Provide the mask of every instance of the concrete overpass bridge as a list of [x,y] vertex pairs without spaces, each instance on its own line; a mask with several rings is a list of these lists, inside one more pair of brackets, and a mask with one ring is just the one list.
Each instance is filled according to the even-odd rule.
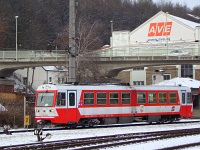
[[111,60],[105,60],[105,58],[101,58],[100,63],[103,67],[108,68],[108,72],[107,72],[106,76],[111,78],[117,76],[117,74],[123,70],[129,69],[133,69],[133,67],[143,67],[154,66],[173,65],[192,64],[196,65],[200,65],[200,57],[195,56],[189,57],[180,58],[176,57],[169,57],[167,58],[163,56],[158,57],[154,57],[148,56],[150,57],[139,56],[141,57],[132,57],[126,58],[124,59],[120,58],[116,60],[116,58]]
[[[124,55],[102,55],[102,53],[95,52],[91,53],[83,54],[79,55],[79,57],[90,58],[97,58],[92,60],[101,65],[107,72],[106,76],[110,78],[114,77],[121,71],[126,69],[130,69],[134,67],[144,66],[151,66],[170,65],[193,64],[200,65],[200,55],[193,53],[187,56],[180,56],[182,55],[175,56],[163,55],[163,53],[158,54],[149,50],[149,53],[140,53],[142,54],[135,53]],[[25,68],[45,66],[64,66],[64,65],[68,66],[69,62],[68,55],[65,51],[59,51],[51,52],[43,51],[37,50],[39,51],[0,51],[0,77],[3,78],[11,76],[14,71],[20,69]]]

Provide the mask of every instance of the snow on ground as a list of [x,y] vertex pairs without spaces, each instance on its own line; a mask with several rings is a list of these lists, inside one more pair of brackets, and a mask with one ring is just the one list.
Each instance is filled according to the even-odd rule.
[[[108,135],[119,134],[127,133],[148,132],[154,131],[173,130],[191,128],[198,128],[200,127],[200,123],[192,123],[188,124],[167,124],[163,125],[143,126],[134,126],[120,127],[108,128],[90,129],[72,129],[68,130],[48,131],[43,131],[43,138],[47,133],[51,133],[52,135],[51,139],[46,139],[43,141],[51,141],[69,139],[79,138],[86,137],[92,137]],[[177,138],[165,140],[154,141],[142,143],[123,146],[112,148],[106,148],[106,150],[121,150],[125,149],[127,150],[131,149],[147,150],[145,149],[152,150],[157,149],[169,146],[169,145],[173,146],[176,145],[189,143],[194,142],[199,142],[200,140],[200,135],[195,135],[193,136],[192,136]],[[0,134],[0,146],[13,145],[27,143],[37,142],[37,138],[34,134],[33,132],[27,132],[23,133],[12,133],[12,135],[10,135]],[[195,147],[197,148],[188,148],[191,149],[200,149],[200,147]]]

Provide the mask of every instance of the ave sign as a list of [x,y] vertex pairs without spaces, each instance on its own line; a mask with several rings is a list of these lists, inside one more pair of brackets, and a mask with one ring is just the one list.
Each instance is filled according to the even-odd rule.
[[149,37],[164,36],[169,36],[171,32],[172,26],[172,22],[159,22],[155,23],[150,23],[149,27],[148,36]]

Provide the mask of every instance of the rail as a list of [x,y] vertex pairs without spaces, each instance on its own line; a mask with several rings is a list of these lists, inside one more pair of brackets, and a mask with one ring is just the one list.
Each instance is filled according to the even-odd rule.
[[[61,148],[74,149],[81,150],[96,149],[105,148],[124,145],[129,144],[136,144],[145,142],[149,142],[157,140],[164,140],[169,139],[180,138],[186,136],[191,136],[200,134],[200,129],[198,128],[194,128],[192,129],[187,129],[173,130],[163,131],[147,132],[133,133],[119,134],[103,136],[99,136],[82,138],[73,139],[61,140],[53,141],[32,143],[16,145],[2,146],[0,146],[0,149],[52,149],[63,149]],[[200,145],[200,143],[191,144],[186,145],[187,147],[191,147],[196,145]],[[172,147],[164,147],[166,148],[161,148],[164,149],[169,149]]]

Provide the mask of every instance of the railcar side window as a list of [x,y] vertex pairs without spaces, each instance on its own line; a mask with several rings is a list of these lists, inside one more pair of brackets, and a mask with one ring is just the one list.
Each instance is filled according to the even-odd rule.
[[169,95],[169,99],[170,103],[177,103],[177,94],[174,92],[170,92]]
[[166,99],[167,101],[166,96],[166,92],[160,92],[159,95],[159,103],[161,104],[165,104],[167,102]]
[[57,100],[56,105],[59,106],[65,106],[66,104],[66,102],[65,93],[61,93],[59,92],[57,96]]
[[123,92],[122,93],[122,104],[130,104],[130,93],[128,91],[127,93]]
[[156,93],[154,92],[149,92],[148,95],[148,103],[153,104],[157,103],[156,102]]
[[69,93],[69,106],[75,106],[75,93]]
[[93,105],[94,103],[94,93],[92,92],[87,92],[89,93],[84,93],[84,105]]
[[146,103],[146,93],[142,92],[138,92],[137,95],[137,101],[139,104],[143,104]]
[[192,103],[192,98],[191,93],[188,92],[187,95],[187,103]]
[[110,104],[118,104],[118,93],[110,93]]
[[97,95],[97,104],[106,104],[106,93],[104,92],[100,92],[102,93],[98,92]]

